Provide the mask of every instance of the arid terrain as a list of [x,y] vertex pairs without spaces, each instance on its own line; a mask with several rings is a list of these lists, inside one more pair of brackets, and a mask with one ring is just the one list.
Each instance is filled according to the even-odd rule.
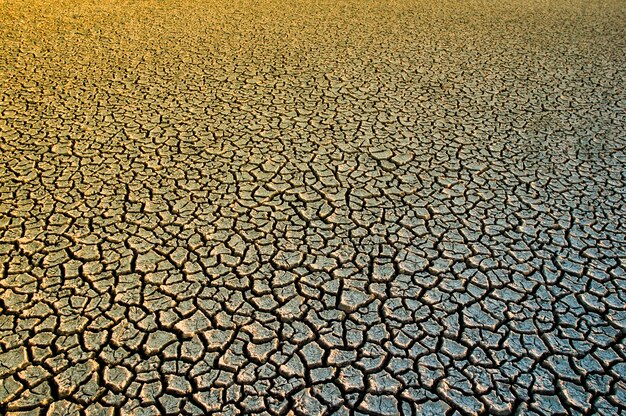
[[626,5],[623,0],[236,0],[226,1],[0,0],[0,415],[478,415],[618,415],[626,412]]

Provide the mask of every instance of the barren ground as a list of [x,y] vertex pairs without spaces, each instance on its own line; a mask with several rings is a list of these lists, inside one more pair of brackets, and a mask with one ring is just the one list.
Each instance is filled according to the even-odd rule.
[[615,0],[392,1],[388,0],[76,1],[0,0],[0,415],[158,415],[244,414],[345,415],[595,414],[614,416],[626,411],[626,2]]

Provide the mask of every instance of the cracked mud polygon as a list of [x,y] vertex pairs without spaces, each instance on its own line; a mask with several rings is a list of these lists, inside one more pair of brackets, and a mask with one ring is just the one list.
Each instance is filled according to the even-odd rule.
[[368,0],[98,1],[2,0],[0,8],[0,415],[399,415],[616,415],[626,413],[626,111],[626,4],[622,1],[506,0],[502,1]]

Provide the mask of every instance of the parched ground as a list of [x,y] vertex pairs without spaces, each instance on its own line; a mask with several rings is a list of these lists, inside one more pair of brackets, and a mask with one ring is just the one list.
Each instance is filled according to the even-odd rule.
[[226,1],[0,0],[0,415],[233,415],[237,414],[306,415],[471,415],[617,415],[626,412],[626,5],[623,0],[234,0]]

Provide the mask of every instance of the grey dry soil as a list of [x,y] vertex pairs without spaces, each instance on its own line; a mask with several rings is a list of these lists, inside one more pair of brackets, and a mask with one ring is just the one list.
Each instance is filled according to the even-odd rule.
[[66,1],[2,0],[0,14],[0,413],[8,415],[205,414],[378,414],[596,414],[613,416],[626,411],[626,149],[626,2],[609,0],[397,1],[388,0]]

